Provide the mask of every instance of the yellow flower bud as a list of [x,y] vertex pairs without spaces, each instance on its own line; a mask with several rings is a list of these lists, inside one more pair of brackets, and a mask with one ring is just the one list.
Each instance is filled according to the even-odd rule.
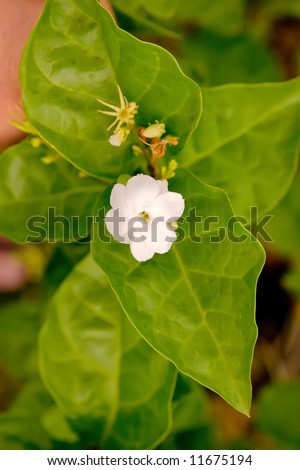
[[132,148],[134,155],[138,157],[143,156],[144,152],[143,154],[143,151],[139,145],[133,145]]
[[37,148],[41,146],[42,145],[42,141],[39,137],[35,137],[31,139],[31,143],[32,147]]
[[166,124],[157,122],[154,124],[150,125],[145,129],[141,132],[142,137],[149,139],[158,138],[162,137],[163,133],[164,135],[166,131],[165,125]]

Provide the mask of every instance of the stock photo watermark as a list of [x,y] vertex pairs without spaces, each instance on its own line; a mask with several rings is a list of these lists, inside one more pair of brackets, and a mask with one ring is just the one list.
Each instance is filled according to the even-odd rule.
[[[250,207],[249,217],[235,216],[225,219],[215,215],[204,217],[199,213],[195,207],[189,209],[184,217],[176,221],[162,217],[155,217],[150,220],[145,213],[131,218],[122,217],[118,209],[114,210],[110,216],[106,218],[106,213],[104,208],[99,209],[96,215],[83,217],[75,216],[68,218],[62,215],[58,214],[55,207],[48,207],[47,216],[36,215],[31,217],[27,220],[27,229],[29,233],[25,241],[29,243],[41,243],[46,241],[54,243],[59,240],[64,243],[88,243],[96,236],[102,243],[111,243],[113,238],[122,243],[150,241],[155,243],[161,236],[162,227],[164,228],[165,240],[178,243],[188,239],[194,243],[202,243],[207,240],[211,243],[221,243],[226,239],[233,243],[241,243],[257,239],[266,243],[274,241],[265,227],[274,216],[269,214],[260,218],[257,206]],[[244,230],[244,226],[250,230],[251,234]],[[94,227],[90,236],[90,228]]]

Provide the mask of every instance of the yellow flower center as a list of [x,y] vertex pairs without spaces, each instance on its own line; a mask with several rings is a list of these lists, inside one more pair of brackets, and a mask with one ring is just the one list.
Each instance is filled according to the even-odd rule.
[[140,213],[138,214],[145,219],[147,222],[150,218],[150,217],[148,213],[144,211],[143,211]]

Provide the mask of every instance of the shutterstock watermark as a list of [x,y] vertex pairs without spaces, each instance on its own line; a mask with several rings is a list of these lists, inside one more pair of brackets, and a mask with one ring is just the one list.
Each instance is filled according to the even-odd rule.
[[[158,217],[151,219],[142,215],[128,219],[120,215],[119,209],[114,210],[110,217],[106,217],[105,208],[99,209],[96,215],[87,217],[73,216],[69,218],[57,213],[55,207],[48,207],[47,216],[36,215],[28,219],[27,224],[28,235],[25,241],[30,243],[55,242],[59,240],[65,243],[89,243],[91,239],[96,237],[104,243],[110,243],[114,238],[122,243],[150,241],[155,242],[160,238],[163,230],[166,241],[174,242],[175,235],[177,244],[188,238],[194,243],[203,243],[208,241],[212,243],[221,243],[226,239],[233,243],[241,243],[258,239],[264,242],[274,242],[266,227],[274,215],[265,215],[260,218],[257,206],[250,207],[249,217],[233,216],[229,218],[211,215],[204,218],[196,207],[190,208],[185,216],[176,221],[171,218],[167,220],[163,217]],[[249,227],[251,234],[243,227]],[[93,225],[93,229],[89,238],[90,230]],[[111,227],[109,232],[107,226]]]

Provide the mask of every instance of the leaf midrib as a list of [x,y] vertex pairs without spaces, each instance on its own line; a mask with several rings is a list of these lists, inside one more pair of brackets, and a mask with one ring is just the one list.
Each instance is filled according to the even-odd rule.
[[[177,250],[177,247],[174,246],[173,248],[176,259],[183,277],[188,287],[193,298],[195,303],[202,315],[202,320],[205,324],[212,338],[220,357],[221,357],[225,369],[232,383],[234,383],[235,379],[230,368],[228,368],[228,364],[221,348],[220,348],[217,340],[212,329],[208,325],[206,317],[206,312],[202,305],[200,304],[199,300],[195,294],[194,290],[188,275],[185,269],[180,256]],[[240,404],[242,402],[239,395]]]

